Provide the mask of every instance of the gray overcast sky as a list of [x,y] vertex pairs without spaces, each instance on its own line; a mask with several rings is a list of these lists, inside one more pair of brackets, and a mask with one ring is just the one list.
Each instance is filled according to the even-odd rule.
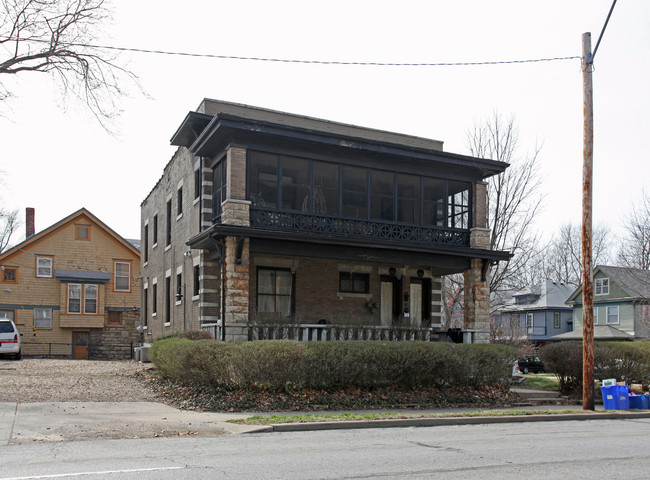
[[[66,104],[47,75],[26,73],[17,78],[14,101],[0,122],[2,145],[0,167],[5,173],[5,184],[0,193],[3,206],[11,208],[35,207],[37,232],[84,206],[126,238],[140,238],[140,203],[154,186],[174,151],[168,141],[189,110],[194,110],[205,96],[342,122],[443,140],[447,151],[466,154],[466,130],[495,111],[518,118],[521,154],[540,143],[545,199],[537,227],[550,236],[564,222],[580,223],[582,156],[582,79],[579,59],[526,64],[450,67],[399,67],[308,65],[125,53],[120,56],[139,77],[148,97],[135,92],[121,104],[124,112],[116,125],[120,135],[108,136],[81,105],[71,100]],[[223,55],[315,60],[378,62],[471,62],[581,56],[581,33],[591,32],[594,47],[612,0],[547,0],[542,2],[465,0],[447,1],[294,1],[112,0],[113,24],[106,26],[107,42],[114,46]],[[594,62],[594,224],[605,223],[616,231],[644,188],[650,192],[647,141],[650,135],[650,1],[626,0],[618,2]]]

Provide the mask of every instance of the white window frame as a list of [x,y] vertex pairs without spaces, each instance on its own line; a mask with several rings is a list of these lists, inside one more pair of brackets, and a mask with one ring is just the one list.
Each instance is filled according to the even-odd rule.
[[[84,314],[89,315],[95,315],[98,313],[99,291],[98,285],[94,284],[84,284],[84,296],[83,300],[84,308]],[[88,300],[95,300],[95,304],[94,311],[88,308]],[[94,289],[94,297],[90,294]]]
[[609,293],[609,278],[600,278],[595,280],[594,285],[594,291],[595,295],[608,295]]
[[[83,285],[76,283],[69,283],[67,291],[67,314],[73,314],[77,315],[82,313],[83,291]],[[79,294],[78,298],[74,298],[74,300],[78,300],[79,304],[78,306],[78,310],[71,310],[71,292],[73,288],[78,289],[78,294]]]
[[[131,263],[123,261],[114,261],[114,291],[121,292],[131,292]],[[118,264],[128,265],[128,272],[125,276],[125,274],[118,275]],[[125,279],[126,277],[128,287],[126,289],[118,288],[118,279]]]
[[596,306],[594,306],[594,310],[593,317],[594,325],[597,325],[598,323],[598,307]]
[[[620,309],[619,311],[619,306],[615,305],[617,306],[607,306],[607,319],[606,321],[608,325],[613,324],[620,324],[620,319],[619,315]],[[612,312],[612,314],[610,314],[610,309],[611,309],[613,313],[615,310],[615,316],[616,320],[614,321],[610,321],[610,316],[614,316]]]
[[[45,278],[52,278],[53,268],[53,257],[37,256],[36,259],[36,277]],[[48,266],[41,266],[41,261],[44,261],[50,265]],[[41,269],[45,269],[47,273],[41,273]]]
[[[34,308],[33,312],[34,326],[35,329],[52,329],[52,308]],[[40,323],[46,321],[45,326]]]

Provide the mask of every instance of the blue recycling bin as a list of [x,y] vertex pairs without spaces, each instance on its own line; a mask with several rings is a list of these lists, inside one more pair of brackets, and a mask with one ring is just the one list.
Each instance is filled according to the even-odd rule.
[[607,386],[601,387],[601,391],[603,399],[604,410],[628,410],[630,407],[628,385],[614,385],[612,386]]
[[650,395],[633,395],[629,397],[629,402],[630,408],[637,409],[646,409],[650,408],[648,403]]

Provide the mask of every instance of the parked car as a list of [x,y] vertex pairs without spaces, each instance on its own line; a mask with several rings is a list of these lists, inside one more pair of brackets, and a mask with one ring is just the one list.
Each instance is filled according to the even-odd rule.
[[518,360],[518,365],[522,373],[526,374],[531,373],[540,373],[545,371],[544,364],[538,356],[527,356]]
[[5,356],[12,355],[16,360],[20,360],[21,356],[21,338],[22,334],[18,332],[18,330],[12,320],[4,319],[0,319],[0,356]]

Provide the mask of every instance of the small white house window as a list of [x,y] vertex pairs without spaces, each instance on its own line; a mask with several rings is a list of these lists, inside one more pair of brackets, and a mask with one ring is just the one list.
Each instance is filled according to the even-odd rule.
[[595,279],[595,295],[608,295],[609,293],[609,280],[610,279],[606,278]]
[[46,308],[34,308],[34,327],[37,329],[52,329],[52,309]]
[[37,269],[36,276],[39,277],[52,278],[52,273],[53,259],[50,257],[37,257]]
[[618,324],[619,322],[619,307],[617,306],[608,306],[607,309],[607,324]]

